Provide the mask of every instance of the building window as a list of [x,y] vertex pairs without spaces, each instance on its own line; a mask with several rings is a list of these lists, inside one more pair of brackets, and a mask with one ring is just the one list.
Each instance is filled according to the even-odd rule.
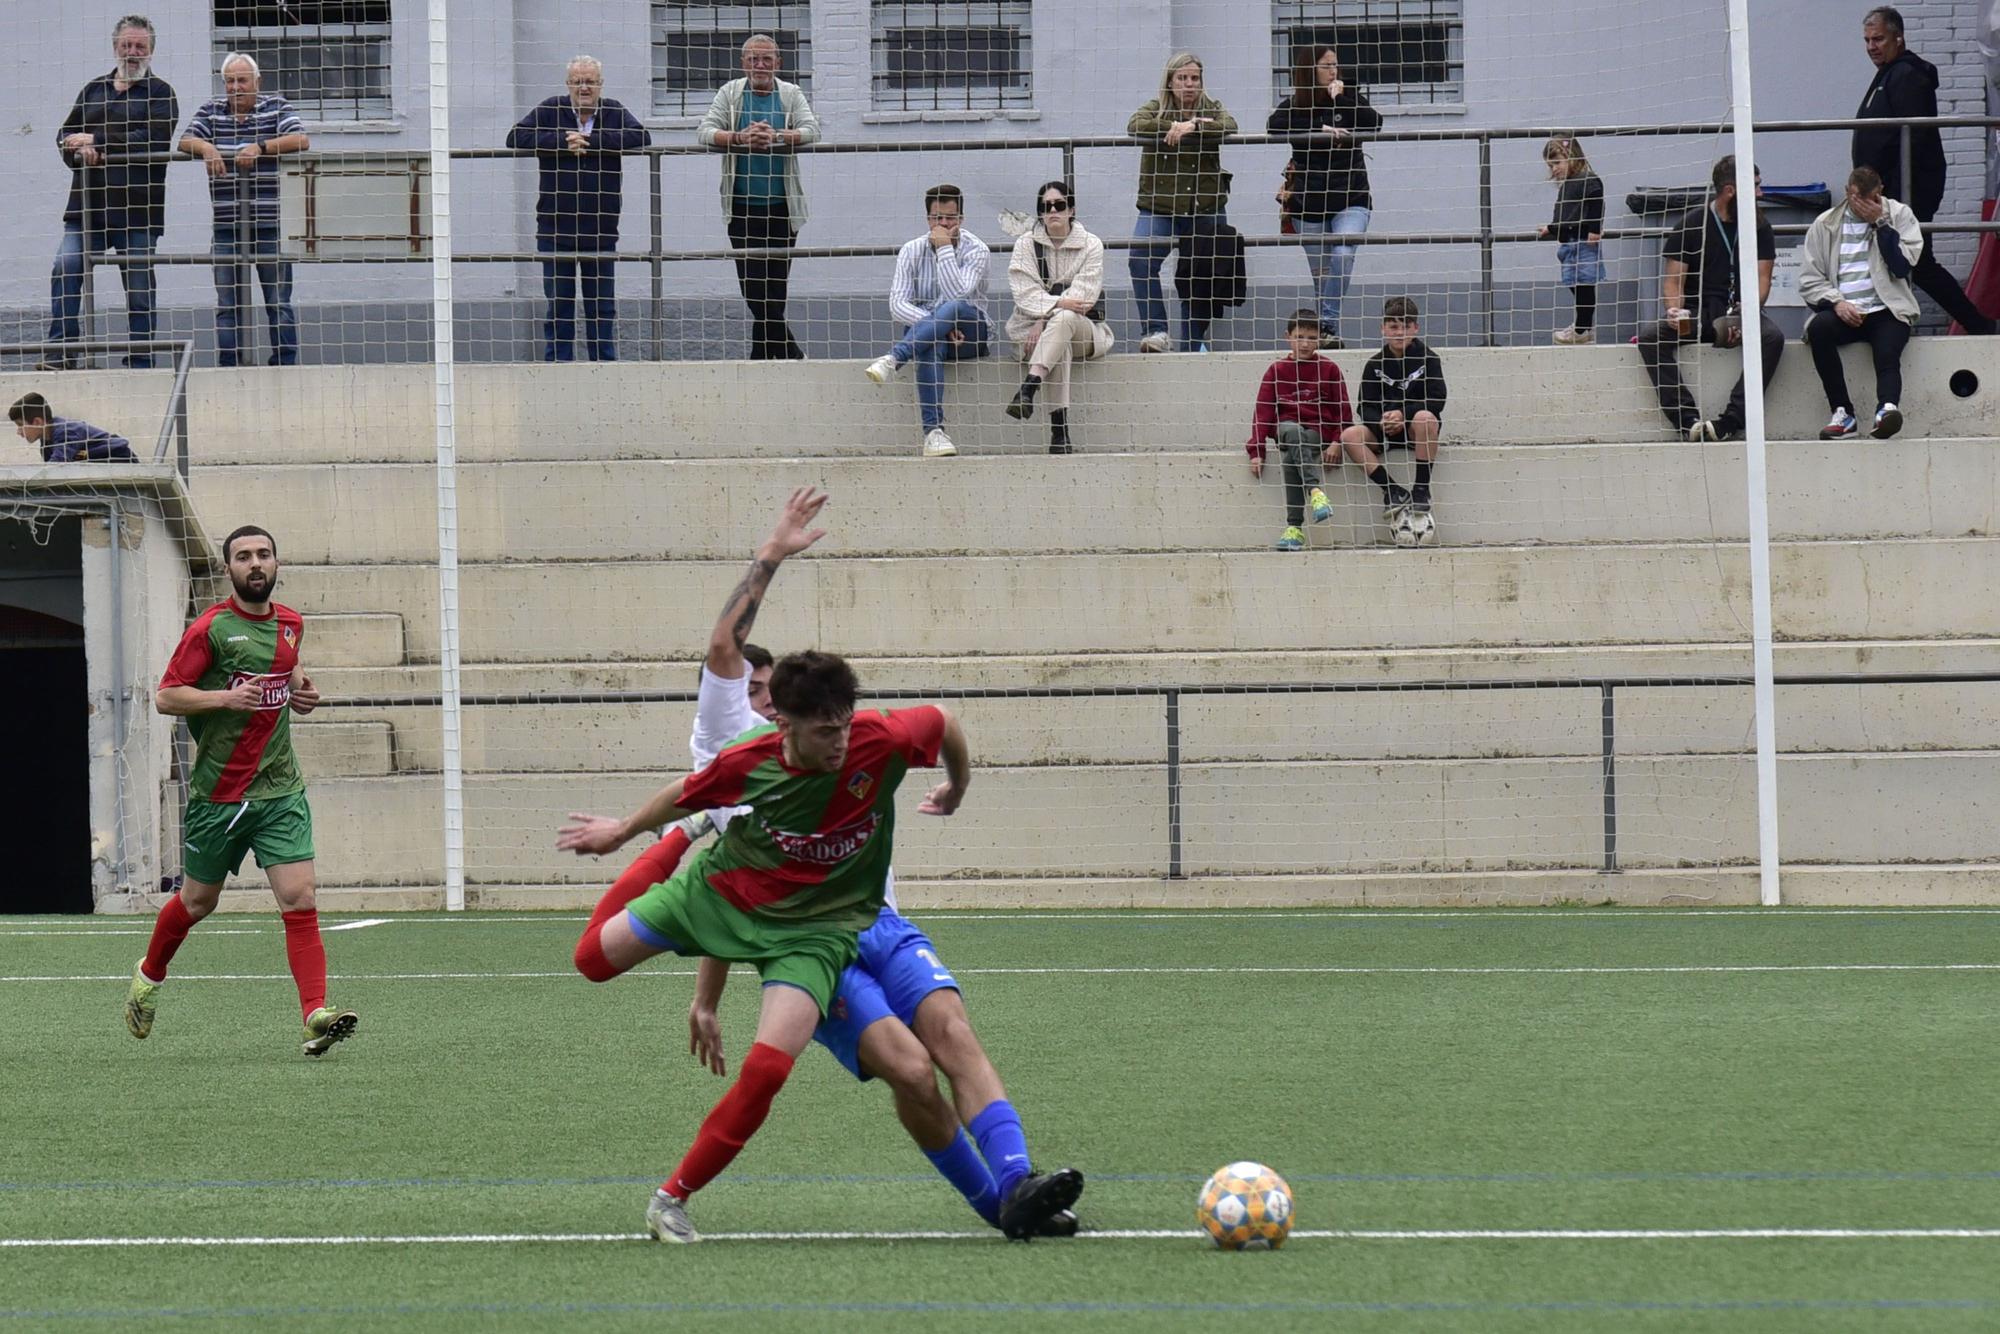
[[1308,61],[1314,45],[1332,45],[1337,53],[1345,82],[1359,86],[1377,106],[1460,104],[1464,101],[1464,49],[1463,0],[1275,0],[1273,7],[1273,90],[1278,100],[1293,92],[1293,60]]
[[263,91],[284,97],[304,120],[323,122],[381,120],[391,115],[391,0],[213,0],[212,13],[213,80],[216,95],[222,95],[220,64],[227,54],[241,52],[258,61]]
[[655,0],[652,4],[652,108],[655,115],[675,117],[698,116],[706,113],[719,86],[743,75],[741,45],[757,33],[774,37],[780,52],[780,78],[811,90],[810,3],[806,0],[791,2],[720,3],[715,0]]
[[970,110],[1027,107],[1032,104],[1031,0],[873,0],[871,46],[873,105],[878,110]]

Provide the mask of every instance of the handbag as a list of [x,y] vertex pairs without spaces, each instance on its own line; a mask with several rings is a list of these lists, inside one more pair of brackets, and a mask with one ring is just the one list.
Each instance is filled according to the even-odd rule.
[[[1041,283],[1051,296],[1060,297],[1066,292],[1070,284],[1053,282],[1047,257],[1038,243],[1033,246]],[[1092,323],[1103,323],[1105,319],[1105,303],[1102,291],[1086,316]]]

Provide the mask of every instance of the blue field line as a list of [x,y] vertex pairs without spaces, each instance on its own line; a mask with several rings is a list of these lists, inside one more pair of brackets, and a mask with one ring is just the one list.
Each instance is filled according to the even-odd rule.
[[1670,1301],[1564,1300],[1505,1302],[1402,1301],[1082,1301],[1009,1302],[953,1301],[709,1302],[693,1301],[528,1303],[487,1302],[213,1307],[29,1309],[0,1310],[0,1319],[40,1321],[191,1320],[470,1315],[759,1314],[974,1314],[1349,1315],[1565,1315],[1817,1313],[1984,1312],[2000,1305],[1984,1299],[1883,1298],[1875,1299],[1758,1299]]
[[[1764,1171],[1744,1170],[1688,1172],[1346,1173],[1287,1173],[1291,1184],[1506,1185],[1673,1184],[1972,1184],[2000,1182],[2000,1171]],[[643,1175],[523,1177],[426,1177],[278,1179],[110,1180],[47,1182],[0,1181],[0,1193],[109,1191],[470,1189],[619,1187],[658,1184],[659,1172]],[[939,1179],[931,1173],[837,1174],[787,1173],[751,1173],[726,1176],[719,1186],[876,1185],[934,1185]],[[1091,1172],[1092,1183],[1182,1185],[1195,1190],[1205,1178],[1200,1174]]]

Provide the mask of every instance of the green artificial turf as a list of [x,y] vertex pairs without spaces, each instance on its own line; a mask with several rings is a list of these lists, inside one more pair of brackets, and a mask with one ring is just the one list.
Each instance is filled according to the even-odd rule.
[[[1177,1235],[1010,1244],[986,1232],[903,1136],[881,1088],[858,1086],[816,1047],[803,1058],[761,1135],[691,1209],[711,1242],[679,1249],[639,1240],[643,1205],[723,1086],[685,1054],[689,965],[668,958],[601,987],[569,971],[576,916],[412,916],[326,936],[336,1001],[362,1012],[359,1035],[317,1063],[302,1057],[280,928],[268,917],[214,917],[182,949],[148,1042],[122,1029],[123,979],[145,946],[145,919],[0,919],[0,1239],[201,1237],[229,1245],[0,1249],[0,1327],[521,1329],[720,1324],[1009,1328],[1056,1319],[1084,1328],[1625,1329],[2000,1328],[2000,1238],[1400,1238],[1350,1234],[1423,1230],[2000,1229],[2000,912],[1555,912],[929,915],[924,918],[1023,1117],[1038,1164],[1085,1170],[1084,1226]],[[1243,1157],[1269,1162],[1295,1189],[1299,1236],[1277,1254],[1215,1255],[1194,1237],[1193,1198],[1209,1171]],[[724,1034],[737,1054],[751,1029],[756,989],[742,974],[725,1002]],[[964,1232],[927,1239],[731,1239],[729,1233]],[[249,1242],[256,1238],[438,1238],[525,1233],[526,1241]]]

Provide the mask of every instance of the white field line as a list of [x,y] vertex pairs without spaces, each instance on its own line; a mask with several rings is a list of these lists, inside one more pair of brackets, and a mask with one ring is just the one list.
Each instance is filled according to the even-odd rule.
[[[954,969],[957,974],[965,976],[1321,975],[1340,976],[1522,976],[1580,975],[1584,976],[1730,974],[2000,972],[2000,963],[1964,963],[1569,966],[1156,966],[1108,967],[999,967]],[[329,980],[339,982],[442,981],[500,981],[574,978],[574,969],[493,972],[329,973]],[[71,983],[129,981],[129,974],[103,975],[0,975],[0,983]],[[290,974],[175,974],[174,980],[190,982],[266,982],[290,980]],[[633,975],[643,977],[693,977],[689,969],[647,969]]]
[[[1502,923],[1520,920],[1553,921],[1593,918],[1651,921],[1671,917],[1823,918],[2000,916],[2000,907],[1900,908],[1812,908],[1771,907],[1669,909],[1659,908],[1580,909],[1503,908],[1468,910],[1339,909],[1280,911],[1232,910],[1066,912],[970,912],[947,909],[918,911],[923,920],[945,922],[1205,921],[1306,920],[1365,920],[1383,924],[1401,920],[1460,919]],[[587,916],[524,910],[504,916],[415,915],[381,919],[403,925],[548,925],[587,921]],[[67,919],[44,930],[33,925],[0,930],[0,935],[111,935],[148,934],[149,930],[115,927],[81,929],[67,924],[80,919]],[[223,934],[219,928],[203,934]]]
[[[2000,1228],[1906,1228],[1884,1229],[1818,1228],[1703,1229],[1498,1229],[1294,1230],[1290,1240],[1393,1241],[1557,1241],[1825,1240],[1834,1241],[1933,1240],[2000,1240]],[[650,1241],[649,1233],[507,1233],[255,1236],[50,1237],[0,1238],[0,1249],[312,1247],[328,1246],[617,1243]],[[704,1241],[833,1241],[998,1240],[992,1230],[816,1231],[720,1231],[701,1234]],[[1078,1240],[1203,1240],[1207,1234],[1191,1229],[1105,1229],[1079,1232]]]
[[371,918],[336,924],[323,928],[327,931],[348,931],[362,929],[390,923],[392,919],[386,918]]
[[[139,928],[97,929],[51,929],[47,930],[19,929],[0,930],[0,936],[44,937],[77,936],[99,937],[106,936],[151,936],[151,927]],[[219,935],[277,935],[277,928],[216,928],[202,931],[202,936]]]

